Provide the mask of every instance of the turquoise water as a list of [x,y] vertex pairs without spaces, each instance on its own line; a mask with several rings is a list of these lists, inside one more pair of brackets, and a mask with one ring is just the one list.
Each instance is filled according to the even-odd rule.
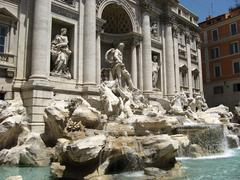
[[[240,180],[240,149],[231,151],[223,155],[206,157],[195,159],[188,159],[184,158],[178,160],[182,162],[185,172],[186,172],[185,176],[180,178],[176,178],[175,180]],[[39,168],[19,167],[12,167],[0,166],[0,180],[6,180],[4,179],[10,176],[22,175],[24,180],[50,180],[50,167]],[[128,180],[133,179],[131,180],[139,179],[141,175],[141,171],[137,177],[138,172],[130,176],[124,175],[119,176],[116,179]]]
[[23,180],[50,180],[50,167],[43,167],[39,168],[33,167],[14,167],[0,166],[0,180],[4,180],[8,177],[10,176],[14,176],[21,175],[23,178]]
[[186,176],[182,178],[178,178],[175,180],[240,180],[240,149],[236,150],[234,150],[230,151],[223,155],[206,157],[201,158],[197,159],[180,159],[184,167],[186,174]]

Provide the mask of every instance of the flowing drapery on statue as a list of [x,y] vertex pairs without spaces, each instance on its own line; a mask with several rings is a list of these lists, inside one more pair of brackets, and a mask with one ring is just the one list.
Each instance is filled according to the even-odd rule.
[[71,79],[71,74],[69,70],[68,64],[70,56],[72,53],[73,52],[69,49],[68,42],[69,44],[68,37],[65,35],[67,34],[67,30],[66,28],[62,28],[61,30],[61,34],[60,35],[56,35],[51,44],[51,52],[53,67],[51,74],[53,76],[63,77],[69,79]]

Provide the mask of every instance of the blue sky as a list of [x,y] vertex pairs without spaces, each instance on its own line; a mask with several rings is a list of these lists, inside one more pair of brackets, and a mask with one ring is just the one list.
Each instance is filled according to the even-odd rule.
[[[201,22],[205,20],[205,19],[208,15],[217,16],[224,13],[228,12],[228,9],[236,4],[236,0],[180,0],[181,5],[182,4],[197,15],[198,17],[199,15],[199,22]],[[240,3],[240,0],[237,1]],[[213,4],[213,6],[210,5]]]

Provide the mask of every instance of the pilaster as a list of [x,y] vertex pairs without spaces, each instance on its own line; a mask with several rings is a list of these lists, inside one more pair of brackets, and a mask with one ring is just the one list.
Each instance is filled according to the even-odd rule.
[[174,55],[173,48],[174,50],[173,35],[172,27],[175,20],[175,19],[173,15],[168,13],[165,13],[162,20],[165,25],[165,48],[166,54],[165,52],[166,58],[166,68],[167,86],[167,96],[174,96],[175,92],[175,76],[174,59]]
[[193,95],[193,87],[192,80],[193,82],[192,77],[192,69],[191,54],[191,48],[190,43],[191,35],[189,30],[186,30],[185,32],[186,40],[187,54],[187,58],[188,74],[188,82],[189,94],[191,98]]

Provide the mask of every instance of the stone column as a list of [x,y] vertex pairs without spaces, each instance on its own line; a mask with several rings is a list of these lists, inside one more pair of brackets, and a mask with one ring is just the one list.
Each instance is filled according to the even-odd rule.
[[202,65],[201,50],[201,42],[200,37],[201,36],[197,35],[197,42],[196,40],[197,44],[197,54],[198,60],[199,76],[199,85],[201,94],[203,95],[203,77],[202,72],[203,74],[202,69]]
[[50,5],[51,1],[49,0],[35,0],[34,18],[33,29],[32,50],[32,58],[31,75],[30,79],[47,79],[49,75],[50,71],[50,69],[48,61],[51,61],[48,59],[50,52],[50,44],[49,33],[51,33],[50,29],[49,29],[51,21],[50,20],[50,16],[51,12]]
[[97,19],[97,27],[96,31],[97,35],[96,46],[96,83],[99,84],[101,83],[101,35],[104,31],[103,26],[106,22],[105,20],[98,18]]
[[135,87],[138,87],[137,78],[138,73],[137,70],[138,72],[137,62],[138,64],[137,59],[137,51],[136,42],[133,42],[131,49],[131,75],[133,83]]
[[152,92],[152,67],[151,42],[150,22],[150,18],[149,13],[145,11],[142,16],[142,23],[143,41],[143,51],[142,49],[143,57],[143,91],[146,93]]
[[96,49],[97,58],[96,56],[96,83],[99,84],[100,84],[101,80],[101,39],[100,34],[97,34],[97,38]]
[[193,95],[193,86],[192,82],[193,84],[192,79],[192,69],[191,54],[190,38],[191,38],[190,32],[186,31],[186,43],[187,53],[187,57],[188,73],[188,84],[190,97],[194,96]]
[[52,98],[53,94],[52,92],[53,88],[49,85],[48,78],[50,71],[50,47],[51,39],[50,41],[51,27],[51,0],[35,0],[34,16],[33,30],[32,49],[32,72],[29,80],[22,87],[22,94],[24,105],[27,109],[27,113],[30,121],[29,124],[32,132],[43,133],[45,129],[45,125],[43,116],[44,110],[49,104]]
[[137,54],[138,52],[138,88],[141,90],[143,90],[143,68],[142,55],[143,57],[142,48],[142,40],[139,45],[137,50],[138,50]]
[[79,28],[78,33],[78,40],[79,38],[78,43],[79,41],[78,48],[78,66],[77,73],[78,71],[77,75],[78,73],[77,82],[77,87],[81,86],[83,83],[83,45],[84,29],[84,5],[83,1],[79,1],[79,11],[80,9],[79,15],[78,30]]
[[84,47],[83,62],[83,75],[84,85],[96,85],[96,1],[94,0],[87,0],[85,1],[84,20],[84,37],[83,42]]
[[175,93],[175,77],[174,60],[173,42],[172,25],[170,22],[167,22],[165,26],[165,41],[166,59],[166,68],[167,86],[167,96],[173,96]]
[[175,23],[173,26],[173,37],[174,47],[174,51],[175,67],[175,78],[176,92],[180,92],[180,77],[179,66],[180,68],[179,60],[179,56],[178,39],[179,29]]

